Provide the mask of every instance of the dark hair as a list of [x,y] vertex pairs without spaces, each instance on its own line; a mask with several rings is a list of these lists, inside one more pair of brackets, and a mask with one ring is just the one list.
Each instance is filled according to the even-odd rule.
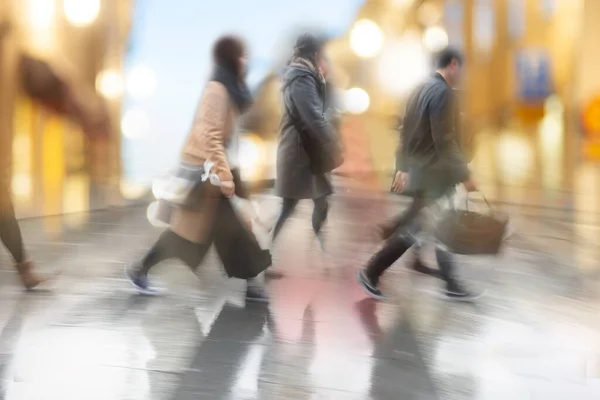
[[243,41],[239,38],[235,36],[223,36],[216,41],[213,47],[213,60],[215,64],[230,71],[237,76],[241,75],[239,59],[245,55],[246,47]]
[[294,49],[294,53],[293,57],[296,58],[297,57],[307,59],[314,63],[317,61],[313,59],[315,54],[320,54],[323,52],[325,41],[309,33],[306,33],[299,36],[296,42]]
[[462,66],[464,62],[464,57],[461,51],[454,48],[449,47],[437,53],[435,64],[435,68],[442,69],[447,67],[451,64],[452,60],[457,60],[458,64]]

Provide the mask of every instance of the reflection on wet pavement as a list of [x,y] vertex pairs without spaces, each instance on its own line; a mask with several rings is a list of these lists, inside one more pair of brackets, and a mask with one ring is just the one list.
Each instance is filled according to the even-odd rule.
[[[473,285],[487,290],[487,296],[475,306],[445,303],[432,294],[439,283],[396,266],[382,284],[391,301],[380,304],[366,298],[354,281],[355,270],[366,261],[376,245],[371,239],[371,225],[400,207],[394,201],[381,202],[371,199],[339,198],[333,203],[331,223],[327,233],[332,244],[331,255],[320,254],[310,234],[310,204],[300,206],[293,223],[283,231],[275,252],[276,268],[287,275],[268,284],[272,297],[270,306],[243,304],[243,282],[225,280],[213,256],[196,278],[184,267],[174,261],[156,269],[156,276],[168,284],[169,294],[161,298],[145,298],[133,294],[122,277],[122,265],[138,256],[159,233],[147,223],[144,209],[131,208],[89,214],[85,226],[64,230],[64,218],[56,217],[22,222],[29,250],[43,268],[60,267],[65,272],[48,292],[22,293],[5,254],[0,254],[0,400],[60,400],[308,399],[420,399],[600,399],[600,330],[597,262],[600,250],[595,240],[599,224],[579,224],[570,213],[512,206],[514,234],[501,258],[461,258],[461,271]],[[276,201],[266,196],[260,204],[266,210],[273,210]]]

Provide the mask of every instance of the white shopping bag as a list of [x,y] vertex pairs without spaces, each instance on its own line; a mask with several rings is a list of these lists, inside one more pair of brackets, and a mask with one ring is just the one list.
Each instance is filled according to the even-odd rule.
[[[271,240],[268,227],[265,224],[260,217],[258,209],[250,200],[244,199],[234,195],[230,200],[231,204],[238,215],[246,224],[248,228],[255,236],[259,244],[262,249],[269,249],[271,245]],[[220,186],[221,184],[220,178],[215,174],[211,172],[213,164],[208,162],[204,164],[205,174],[204,180],[209,180],[210,183],[215,186]]]

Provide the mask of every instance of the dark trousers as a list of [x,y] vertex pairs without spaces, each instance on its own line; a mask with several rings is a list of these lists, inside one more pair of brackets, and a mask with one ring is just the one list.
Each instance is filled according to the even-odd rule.
[[412,202],[408,209],[397,215],[393,217],[382,226],[383,234],[386,239],[390,237],[399,229],[404,226],[408,225],[413,219],[417,217],[421,210],[426,206],[426,202],[423,196],[412,196]]
[[269,251],[261,249],[253,233],[247,230],[237,215],[228,199],[220,198],[214,223],[204,243],[197,243],[191,242],[181,237],[169,229],[165,230],[154,245],[143,258],[138,273],[146,275],[152,267],[165,260],[175,258],[181,260],[191,269],[195,271],[203,261],[213,243],[228,276],[243,279],[254,278],[271,264],[271,257]]
[[[421,216],[421,212],[427,203],[423,196],[414,196],[413,202],[410,208],[404,213],[392,221],[392,225],[395,224],[396,232],[390,236],[380,251],[373,256],[367,265],[366,270],[366,274],[373,284],[377,284],[379,279],[388,268],[413,246],[418,245],[415,235],[418,234],[421,228],[419,219]],[[436,246],[436,257],[441,275],[449,287],[455,286],[456,281],[451,254]]]
[[212,243],[212,239],[203,244],[199,244],[188,241],[173,232],[169,228],[162,233],[157,241],[141,260],[141,266],[139,273],[144,275],[148,274],[151,268],[163,261],[170,259],[178,259],[182,261],[191,269],[195,271],[202,262],[209,250]]
[[3,182],[0,185],[0,239],[4,245],[11,254],[15,262],[19,264],[25,261],[25,254],[21,231],[15,214],[14,207],[11,200],[8,185]]
[[[329,209],[327,195],[319,198],[313,199],[314,207],[312,217],[312,227],[315,234],[319,234],[323,226],[327,219]],[[274,228],[273,229],[273,239],[275,239],[279,234],[282,228],[285,223],[293,213],[299,201],[298,199],[284,198],[282,209]]]

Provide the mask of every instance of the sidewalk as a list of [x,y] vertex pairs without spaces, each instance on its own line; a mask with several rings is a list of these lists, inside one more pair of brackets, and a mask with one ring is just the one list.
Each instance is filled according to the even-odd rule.
[[[136,296],[123,278],[123,265],[139,256],[160,232],[147,223],[144,208],[119,209],[96,213],[22,221],[28,248],[42,269],[60,267],[64,272],[50,292],[22,293],[6,254],[0,253],[0,398],[7,400],[81,400],[304,399],[349,400],[373,399],[480,400],[532,398],[594,400],[600,397],[600,386],[596,385],[600,355],[600,299],[596,244],[597,228],[521,215],[514,209],[516,233],[499,259],[458,257],[461,273],[476,289],[487,289],[487,295],[475,306],[447,303],[434,296],[440,283],[402,268],[404,259],[387,273],[383,286],[391,301],[379,304],[367,299],[355,281],[355,271],[367,261],[377,243],[366,240],[376,219],[400,207],[393,196],[383,203],[338,197],[333,199],[331,219],[327,232],[332,254],[321,255],[310,231],[311,202],[303,203],[282,234],[275,250],[275,267],[287,275],[267,284],[273,300],[268,308],[243,304],[243,282],[225,279],[213,253],[196,277],[176,260],[159,267],[152,276],[168,284],[169,294],[158,299]],[[278,199],[262,195],[260,206],[275,216]],[[586,257],[591,261],[587,265],[578,261]]]

